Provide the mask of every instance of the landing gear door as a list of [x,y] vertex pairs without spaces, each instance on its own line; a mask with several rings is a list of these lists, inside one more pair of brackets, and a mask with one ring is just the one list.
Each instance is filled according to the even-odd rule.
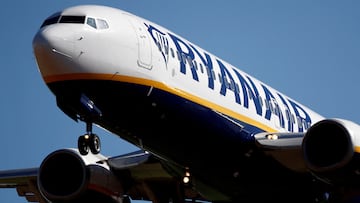
[[146,27],[143,22],[139,21],[138,19],[133,17],[134,16],[127,15],[128,19],[132,25],[136,33],[138,46],[138,60],[137,62],[139,67],[145,68],[151,70],[152,68],[152,56],[150,40],[149,36],[147,32]]

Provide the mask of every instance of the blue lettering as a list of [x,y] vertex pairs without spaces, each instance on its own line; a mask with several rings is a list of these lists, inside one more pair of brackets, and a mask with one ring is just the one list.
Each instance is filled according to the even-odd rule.
[[[179,60],[180,62],[180,72],[184,74],[186,74],[186,65],[185,61],[188,61],[188,63],[191,63],[190,66],[192,74],[193,79],[197,81],[199,80],[198,77],[197,73],[192,61],[194,60],[194,54],[188,45],[183,41],[177,37],[169,33],[169,35],[172,39],[176,47],[178,52],[181,59]],[[183,47],[186,47],[187,51],[186,53],[184,50],[183,51],[181,45],[183,45]],[[188,60],[189,59],[191,60]]]
[[[307,112],[299,105],[294,102],[290,100],[288,100],[292,107],[293,107],[296,117],[297,118],[301,119],[299,120],[298,121],[298,126],[299,132],[303,132],[305,127],[302,122],[305,121],[306,123],[306,125],[311,123],[311,119]],[[300,111],[306,116],[304,117],[301,116],[299,111]]]
[[[220,94],[224,95],[225,97],[226,93],[226,90],[229,89],[234,92],[235,97],[235,101],[240,104],[240,97],[238,93],[238,92],[235,91],[235,83],[232,77],[232,76],[228,70],[221,61],[217,60],[218,65],[219,65],[221,76],[221,81],[222,79]],[[231,81],[229,82],[228,83],[228,78]]]
[[283,114],[276,100],[276,99],[270,91],[265,85],[262,85],[265,95],[266,99],[268,102],[269,108],[267,108],[265,116],[265,118],[269,120],[271,119],[272,112],[273,110],[274,114],[278,116],[279,120],[280,127],[284,128],[284,119]]
[[214,89],[214,78],[212,73],[213,71],[213,66],[212,61],[210,57],[207,53],[204,52],[205,58],[207,59],[204,59],[204,58],[195,47],[190,44],[190,45],[192,48],[197,54],[201,60],[204,65],[205,65],[207,69],[208,79],[208,87],[212,89]]
[[256,108],[257,114],[261,116],[262,114],[262,109],[261,105],[258,91],[255,85],[252,80],[248,77],[247,77],[250,83],[251,83],[251,87],[242,75],[235,69],[233,69],[240,82],[242,89],[244,101],[244,107],[248,108],[249,106],[249,96],[251,97]]
[[[240,83],[241,89],[234,80],[232,75],[222,61],[216,58],[220,71],[220,77],[219,79],[221,83],[220,94],[225,96],[228,89],[234,93],[236,103],[241,104],[240,91],[243,93],[243,105],[245,108],[249,108],[249,99],[252,100],[258,115],[262,116],[262,105],[258,90],[253,80],[248,76],[243,76],[239,71],[234,68],[232,68],[236,75]],[[188,44],[178,37],[170,33],[167,33],[175,44],[179,58],[180,68],[181,73],[186,74],[186,64],[188,63],[192,74],[192,78],[196,81],[199,81],[197,70],[194,65],[195,52],[207,70],[206,70],[208,77],[208,88],[213,89],[215,85],[214,68],[210,55],[205,52],[201,53],[192,44]],[[294,130],[294,124],[289,106],[291,106],[296,116],[298,123],[298,128],[299,132],[303,132],[311,122],[311,119],[307,112],[299,105],[289,99],[285,99],[280,93],[277,93],[286,109],[288,131],[293,132]],[[267,106],[264,119],[271,120],[272,114],[278,116],[280,125],[281,127],[285,128],[285,123],[283,113],[278,104],[275,97],[265,85],[261,84],[265,94]],[[167,62],[167,57],[169,50],[169,42],[166,34],[151,25],[145,25],[153,40],[161,52],[166,64]]]
[[291,117],[292,116],[290,110],[288,109],[290,109],[287,103],[286,102],[286,101],[281,94],[278,93],[278,95],[280,98],[283,104],[286,106],[287,112],[286,111],[287,117],[288,131],[291,132],[293,132],[293,123]]

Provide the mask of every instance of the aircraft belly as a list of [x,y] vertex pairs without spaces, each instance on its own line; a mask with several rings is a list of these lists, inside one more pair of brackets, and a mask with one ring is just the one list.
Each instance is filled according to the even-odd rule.
[[[155,151],[162,155],[164,152],[173,151],[171,159],[184,160],[185,164],[202,162],[203,156],[211,154],[218,155],[222,154],[227,155],[242,151],[241,145],[255,143],[251,134],[261,132],[257,128],[241,123],[242,127],[232,121],[225,119],[216,112],[203,106],[198,105],[193,102],[157,89],[146,86],[132,84],[112,81],[104,81],[100,80],[92,81],[78,80],[80,81],[70,81],[56,82],[48,84],[51,90],[57,95],[58,101],[61,100],[68,108],[74,110],[73,114],[80,114],[79,104],[77,102],[81,94],[84,94],[91,99],[103,114],[102,118],[95,122],[118,135],[122,138],[131,142],[150,151]],[[198,157],[194,157],[194,150],[199,150],[200,147],[204,153],[199,153]],[[221,151],[213,150],[224,146],[230,146]],[[209,146],[206,150],[202,146]]]
[[[207,142],[218,144],[217,138],[234,141],[240,144],[243,142],[253,142],[252,134],[262,131],[254,127],[247,126],[239,121],[229,120],[225,119],[217,112],[175,95],[147,86],[133,84],[113,81],[97,80],[77,80],[69,81],[55,82],[48,84],[50,88],[58,98],[60,98],[78,114],[80,113],[79,107],[76,103],[82,93],[92,100],[95,104],[103,112],[103,117],[97,121],[109,130],[115,132],[125,139],[130,137],[123,135],[125,134],[142,139],[142,143],[146,145],[145,141],[157,143],[167,143],[167,145],[176,139],[180,141],[174,144],[184,144],[184,149],[188,149],[189,145],[196,145]],[[209,123],[212,124],[209,131]]]
[[[99,125],[116,134],[123,139],[182,166],[191,168],[198,181],[216,187],[221,184],[224,193],[228,193],[232,196],[255,191],[259,185],[269,186],[273,185],[273,181],[279,181],[278,188],[290,183],[282,184],[282,181],[277,180],[278,175],[283,172],[282,166],[276,163],[257,150],[255,145],[254,134],[262,131],[254,126],[249,126],[239,121],[224,119],[224,116],[210,109],[175,95],[147,86],[115,81],[93,80],[75,80],[49,83],[49,87],[57,97],[59,107],[73,110],[73,114],[82,114],[78,101],[81,94],[86,94],[102,112],[102,117],[94,121]],[[264,167],[274,172],[271,177],[264,173]],[[215,174],[212,179],[207,179],[211,174]]]

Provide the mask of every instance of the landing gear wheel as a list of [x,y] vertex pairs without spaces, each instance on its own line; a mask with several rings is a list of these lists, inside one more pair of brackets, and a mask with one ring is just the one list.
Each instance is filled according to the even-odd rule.
[[87,155],[89,152],[90,147],[89,149],[88,139],[88,135],[82,135],[84,136],[79,136],[78,141],[78,149],[81,155]]
[[92,124],[91,122],[87,122],[86,125],[86,129],[87,133],[86,134],[79,137],[78,140],[78,149],[80,154],[85,156],[86,155],[91,151],[92,154],[99,154],[101,149],[101,144],[99,136],[96,136],[98,135],[92,133]]
[[99,154],[101,149],[101,144],[99,136],[98,136],[95,134],[91,134],[89,140],[89,145],[90,149],[93,154]]
[[131,200],[129,196],[125,195],[124,197],[123,195],[122,202],[123,203],[131,203]]

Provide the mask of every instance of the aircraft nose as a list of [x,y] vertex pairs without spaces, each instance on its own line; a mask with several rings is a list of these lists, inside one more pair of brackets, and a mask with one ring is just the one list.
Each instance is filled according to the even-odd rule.
[[47,76],[61,73],[65,73],[70,61],[73,61],[75,52],[74,33],[70,30],[57,26],[49,26],[51,27],[44,28],[38,31],[34,37],[33,42],[33,48],[36,59],[41,73],[43,77]]
[[41,30],[35,35],[33,43],[35,47],[34,48],[38,46],[42,46],[44,48],[50,48],[52,52],[54,52],[62,55],[71,58],[73,57],[74,49],[74,34],[72,31],[68,30],[65,29],[60,26],[58,27],[52,26],[54,27],[46,28]]

